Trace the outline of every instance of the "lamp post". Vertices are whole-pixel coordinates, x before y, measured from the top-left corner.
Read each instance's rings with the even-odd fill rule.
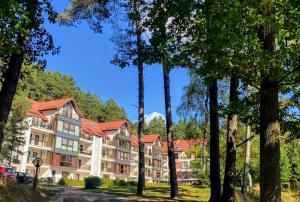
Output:
[[[35,176],[34,178],[33,185],[33,189],[36,189],[37,185],[38,171],[40,166],[41,167],[43,164],[43,160],[40,158],[35,158],[32,162],[33,164],[36,168]]]

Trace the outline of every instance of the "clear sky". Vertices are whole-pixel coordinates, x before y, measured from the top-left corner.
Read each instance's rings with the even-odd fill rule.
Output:
[[[64,74],[70,75],[74,77],[80,87],[85,91],[97,94],[102,100],[113,99],[122,107],[126,110],[129,119],[133,121],[137,119],[138,85],[137,74],[137,69],[133,67],[122,69],[110,63],[111,59],[115,52],[114,45],[110,40],[112,32],[108,24],[106,25],[102,34],[95,34],[85,23],[81,23],[76,27],[69,27],[46,24],[48,30],[53,36],[56,45],[60,46],[60,54],[53,56],[50,55],[46,57],[47,61],[47,68],[51,70],[58,71]],[[158,65],[154,65],[145,67],[145,114],[149,114],[153,112],[158,112],[164,114],[164,102],[163,85],[162,68]],[[174,69],[171,73],[171,94],[173,113],[173,119],[177,122],[179,118],[176,113],[176,109],[180,102],[183,87],[188,83],[187,71],[183,69]],[[53,3],[55,9],[59,12],[63,11],[67,3],[67,0],[54,0]]]

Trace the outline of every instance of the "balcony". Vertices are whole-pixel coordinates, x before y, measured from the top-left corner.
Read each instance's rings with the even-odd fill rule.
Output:
[[[103,146],[105,146],[114,147],[115,145],[114,141],[112,140],[104,139],[103,142]]]
[[[131,141],[131,137],[129,136],[127,136],[123,134],[117,133],[116,136],[117,137],[121,139]]]
[[[30,143],[29,141],[30,146],[34,147],[35,148],[43,149],[47,150],[52,151],[51,144],[51,143],[45,141],[41,141],[36,139],[30,139]]]
[[[48,124],[47,122],[43,121],[42,120],[42,119],[34,117],[32,122],[32,126],[37,128],[44,129],[50,132],[50,131],[53,132],[53,124]]]
[[[89,142],[90,143],[94,142],[93,141],[93,136],[89,134],[82,134],[81,132],[80,137],[81,139],[80,140]]]
[[[114,172],[113,168],[106,167],[102,167],[101,170],[103,172]]]
[[[108,154],[102,153],[102,158],[107,159],[113,160],[114,158],[115,157],[111,154]]]
[[[85,164],[87,165],[79,165],[78,168],[80,170],[85,170],[90,171],[91,169],[91,165]]]
[[[90,158],[92,154],[92,151],[90,150],[79,150],[79,154],[80,156],[89,157]]]

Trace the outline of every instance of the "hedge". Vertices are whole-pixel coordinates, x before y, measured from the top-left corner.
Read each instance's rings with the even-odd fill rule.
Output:
[[[101,187],[102,182],[100,178],[96,176],[92,176],[88,177],[84,179],[85,185],[85,189],[95,189],[99,187],[100,185]]]

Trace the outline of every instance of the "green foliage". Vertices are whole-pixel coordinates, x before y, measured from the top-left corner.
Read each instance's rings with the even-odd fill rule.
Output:
[[[291,176],[291,167],[288,155],[287,154],[287,148],[283,143],[283,146],[281,146],[280,155],[280,170],[281,182],[283,186],[287,186],[289,183]]]
[[[81,90],[76,83],[73,77],[60,74],[59,72],[44,71],[40,71],[36,66],[25,66],[22,73],[23,77],[20,82],[18,90],[23,92],[27,94],[29,98],[36,100],[45,101],[64,98],[69,97],[75,100],[84,116],[85,117],[97,121],[110,121],[123,119],[127,119],[127,115],[124,109],[118,106],[115,101],[111,99],[105,102],[101,101],[98,96],[89,92],[85,92]]]
[[[95,189],[99,187],[100,185],[101,187],[102,182],[100,178],[96,176],[90,176],[84,179],[85,186],[85,189]]]
[[[25,122],[26,114],[26,113],[29,107],[29,103],[25,93],[21,91],[19,91],[16,95],[14,99],[10,116],[4,132],[5,136],[1,152],[1,159],[6,161],[10,164],[14,157],[15,157],[22,154],[20,147],[21,146],[25,143],[24,131],[25,132],[27,128],[28,130],[28,124],[26,120]],[[15,162],[18,163],[20,162]]]
[[[65,178],[64,181],[65,184],[63,185],[70,187],[84,187],[85,185],[85,181],[83,180],[73,179]]]
[[[151,120],[151,121],[145,129],[145,133],[148,134],[161,134],[163,140],[166,140],[167,139],[166,134],[166,129],[165,120],[163,118],[159,117],[157,118],[155,118]]]
[[[58,185],[65,186],[66,184],[65,180],[66,182],[66,178],[62,178],[64,177],[60,178],[59,182],[58,180]]]
[[[127,186],[128,183],[124,180],[119,180],[118,185],[121,186]]]

